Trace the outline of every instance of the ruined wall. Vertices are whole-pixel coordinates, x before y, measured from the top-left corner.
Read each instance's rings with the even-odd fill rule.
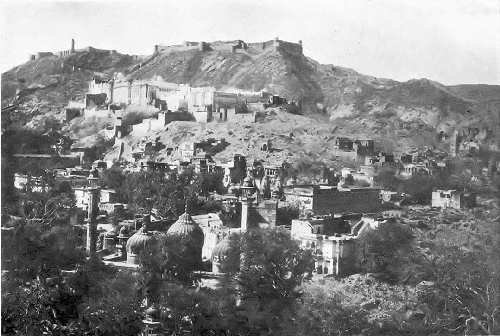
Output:
[[[154,50],[154,54],[159,53],[179,52],[191,50],[195,50],[206,51],[210,49],[210,45],[208,43],[201,41],[203,42],[196,42],[186,41],[181,45],[173,45],[169,46],[159,45],[155,45]]]
[[[286,51],[286,52],[295,54],[300,55],[304,52],[303,51],[301,43],[295,43],[279,40],[279,44],[277,47],[278,50]]]
[[[249,43],[248,46],[253,49],[258,50],[265,50],[272,49],[276,51],[283,51],[299,55],[303,54],[302,40],[296,43],[280,40],[278,37],[274,39],[269,41],[254,43]]]

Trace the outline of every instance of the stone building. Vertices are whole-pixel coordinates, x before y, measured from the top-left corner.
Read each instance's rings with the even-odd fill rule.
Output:
[[[298,205],[302,213],[311,212],[316,215],[327,215],[333,213],[375,213],[380,207],[381,203],[379,195],[380,190],[377,188],[364,187],[354,188],[341,188],[333,186],[313,185],[293,185],[284,187],[283,192],[287,202]]]
[[[292,220],[291,235],[292,239],[299,241],[301,248],[312,250],[315,263],[315,271],[319,274],[343,276],[354,271],[356,263],[355,253],[357,248],[356,241],[366,232],[377,228],[386,219],[376,219],[369,217],[363,217],[351,228],[340,216],[335,223],[330,216],[321,218],[301,219]]]
[[[186,84],[181,84],[166,82],[159,76],[155,76],[150,79],[130,79],[119,73],[114,75],[113,79],[106,79],[96,76],[89,83],[89,88],[86,98],[88,107],[97,106],[104,103],[123,105],[153,106],[162,110],[175,112],[182,111],[191,114],[194,119],[199,122],[238,120],[251,122],[255,120],[255,114],[239,107],[250,102],[263,102],[265,98],[265,92],[251,92],[235,89],[217,90],[213,87],[192,87]]]

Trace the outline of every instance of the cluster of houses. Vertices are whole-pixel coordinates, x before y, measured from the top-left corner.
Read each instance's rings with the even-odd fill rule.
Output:
[[[136,267],[140,248],[149,245],[145,241],[161,241],[165,235],[178,233],[197,236],[201,260],[212,264],[212,273],[217,274],[228,245],[228,237],[235,232],[240,232],[252,227],[276,227],[278,207],[293,207],[299,209],[299,218],[292,220],[289,230],[291,235],[303,248],[312,249],[315,257],[315,268],[318,273],[341,275],[351,272],[355,264],[356,243],[363,234],[401,215],[403,210],[399,205],[402,198],[398,193],[377,188],[374,183],[373,178],[378,167],[395,164],[393,156],[382,153],[375,153],[373,141],[352,141],[353,150],[366,156],[365,165],[361,165],[359,170],[344,168],[337,172],[328,171],[330,177],[319,184],[299,184],[294,177],[286,178],[283,167],[248,161],[244,155],[236,155],[228,162],[216,162],[195,143],[184,143],[171,150],[171,156],[178,158],[169,162],[148,161],[139,156],[137,162],[124,165],[124,170],[141,171],[179,172],[216,173],[221,175],[225,193],[210,196],[223,203],[225,209],[239,214],[239,225],[226,225],[217,213],[194,215],[188,211],[175,221],[161,217],[153,209],[137,215],[135,220],[124,220],[113,225],[106,222],[106,217],[127,210],[127,204],[122,203],[116,191],[95,186],[100,174],[113,163],[100,160],[93,162],[92,169],[72,168],[53,170],[55,180],[69,182],[75,195],[76,205],[82,213],[100,213],[100,221],[95,221],[97,235],[95,240],[96,249],[105,261],[120,267]],[[439,190],[432,193],[432,207],[459,208],[475,206],[475,195],[455,190]],[[16,174],[14,184],[19,190],[47,191],[47,187],[42,178]],[[406,162],[418,160],[419,154],[406,154],[397,159]],[[82,216],[75,216],[74,224],[82,223]],[[153,142],[144,144],[148,147],[160,145]],[[340,148],[351,150],[349,146]],[[342,139],[339,144],[347,142]]]
[[[416,175],[432,175],[440,171],[446,170],[449,163],[448,153],[428,148],[420,149],[416,149],[406,153],[387,153],[375,150],[375,144],[373,139],[353,139],[345,137],[338,137],[335,141],[334,148],[336,156],[349,162],[350,161],[359,166],[358,170],[351,169],[349,173],[355,180],[363,181],[368,184],[373,184],[372,178],[380,167],[393,167],[400,178],[409,178]],[[341,175],[345,178],[347,174],[347,171]]]

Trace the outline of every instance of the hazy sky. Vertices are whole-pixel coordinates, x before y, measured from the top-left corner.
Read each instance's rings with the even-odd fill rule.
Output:
[[[0,0],[0,68],[2,72],[27,60],[29,54],[39,51],[56,51],[69,48],[71,38],[75,38],[77,49],[90,45],[98,48],[113,49],[126,53],[152,54],[154,44],[176,44],[184,40],[207,41],[230,39],[242,39],[246,41],[260,41],[269,40],[277,36],[281,39],[292,41],[302,40],[305,54],[320,62],[353,68],[361,73],[404,81],[409,79],[426,77],[447,84],[470,83],[500,84],[500,0],[363,0],[249,1],[237,0],[115,1],[12,1]]]

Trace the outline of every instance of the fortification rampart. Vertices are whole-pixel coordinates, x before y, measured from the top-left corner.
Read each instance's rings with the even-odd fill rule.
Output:
[[[261,42],[249,43],[248,46],[253,49],[259,51],[272,49],[276,51],[285,51],[291,53],[299,54],[303,54],[303,49],[301,40],[297,43],[290,42],[281,40],[277,37],[274,39],[269,41]]]
[[[236,53],[239,52],[247,52],[249,49],[255,52],[260,52],[271,49],[277,51],[284,51],[290,53],[299,54],[303,54],[302,41],[295,43],[281,40],[277,37],[274,39],[269,41],[248,43],[242,40],[220,41],[216,41],[211,43],[203,42],[196,42],[186,41],[182,44],[169,46],[163,45],[155,45],[153,55],[160,53],[179,52],[191,50],[210,51],[216,50],[219,51]]]

